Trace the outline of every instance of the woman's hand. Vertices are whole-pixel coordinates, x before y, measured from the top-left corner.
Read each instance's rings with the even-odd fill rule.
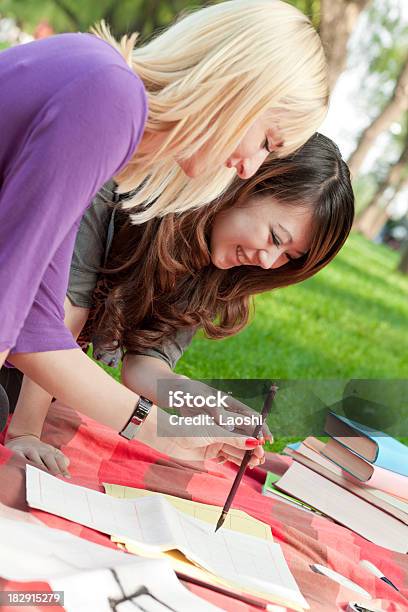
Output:
[[[192,437],[167,439],[169,443],[167,453],[171,456],[175,458],[193,461],[204,461],[208,459],[213,459],[218,463],[223,463],[229,461],[240,466],[245,453],[248,450],[253,451],[247,467],[252,468],[265,463],[265,453],[262,445],[263,441],[252,438],[239,437],[221,438],[217,436],[216,438],[200,437]]]
[[[41,469],[45,469],[54,475],[61,475],[70,478],[68,470],[69,460],[60,450],[48,444],[43,442],[35,435],[28,434],[11,438],[5,441],[6,446]]]
[[[252,456],[248,465],[252,468],[263,463],[265,459],[263,445],[264,439],[235,435],[213,422],[196,425],[173,424],[171,419],[175,416],[167,413],[154,405],[149,415],[144,423],[140,428],[135,438],[136,439],[173,458],[185,461],[203,462],[209,459],[214,459],[219,462],[230,461],[240,466],[246,450],[252,451]]]

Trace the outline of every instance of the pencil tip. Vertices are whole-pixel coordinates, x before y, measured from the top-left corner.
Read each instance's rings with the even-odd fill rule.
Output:
[[[223,512],[222,513],[217,523],[215,530],[215,532],[222,526],[225,520],[226,514],[228,513]]]

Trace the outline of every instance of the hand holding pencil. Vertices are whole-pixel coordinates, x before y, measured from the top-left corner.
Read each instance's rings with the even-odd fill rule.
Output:
[[[246,468],[247,467],[252,455],[252,451],[248,449],[245,453],[240,467],[235,478],[229,494],[218,521],[215,530],[216,532],[223,524],[234,499],[236,492],[241,481]],[[270,412],[275,395],[278,388],[276,385],[272,384],[266,396],[261,415],[262,417],[262,423],[258,424],[255,428],[253,435],[254,439],[260,436],[262,430],[263,424]]]

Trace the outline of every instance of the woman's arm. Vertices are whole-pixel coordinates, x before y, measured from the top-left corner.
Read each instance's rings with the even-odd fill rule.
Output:
[[[20,353],[9,358],[11,362],[50,394],[69,406],[73,406],[94,419],[119,431],[124,427],[129,419],[139,397],[109,376],[79,349],[63,351],[46,351],[42,353]],[[73,306],[66,300],[67,311],[66,316],[74,335],[80,332],[88,314],[87,309]]]
[[[225,437],[227,431],[215,424],[209,427],[206,433],[205,427],[200,428],[199,436],[195,425],[192,427],[190,437],[174,438],[174,427],[167,427],[167,432],[162,410],[159,408],[146,428],[142,427],[137,438],[144,442],[145,437],[155,439],[154,447],[161,451],[189,461],[201,461],[214,458],[227,460],[240,465],[245,451],[249,448],[254,449],[249,464],[250,469],[265,462],[264,452],[262,446],[246,445],[246,436],[237,431],[241,438],[233,437]],[[166,362],[162,359],[146,355],[127,354],[124,359],[122,369],[122,383],[141,395],[145,395],[157,403],[159,401],[158,384],[160,380],[186,381],[186,383],[191,383],[191,392],[211,392],[215,390],[199,382],[191,380],[184,376],[174,373]],[[265,428],[270,435],[269,428]],[[182,436],[188,435],[183,432]],[[158,428],[158,419],[160,424]]]
[[[143,396],[147,397],[157,404],[158,400],[158,381],[165,379],[173,380],[182,379],[188,379],[187,377],[174,373],[169,366],[164,360],[155,357],[144,355],[130,354],[126,354],[124,358],[121,373],[121,378],[122,382],[125,386]]]
[[[69,475],[67,468],[69,461],[62,452],[40,440],[44,423],[53,397],[28,377],[24,376],[20,393],[16,407],[8,429],[5,442],[8,447],[40,466],[48,468],[53,474],[61,473],[65,476]],[[64,304],[65,314],[65,324],[76,339],[80,333],[88,317],[89,309],[74,306],[67,297]]]
[[[10,362],[17,367],[64,404],[71,406],[88,416],[118,431],[123,429],[134,411],[139,396],[117,382],[103,370],[78,348],[65,350],[49,351],[38,353],[19,353],[9,357]]]
[[[17,354],[12,356],[12,363],[64,403],[73,407],[88,416],[110,427],[119,432],[127,425],[140,396],[113,379],[79,349],[73,349],[30,354]],[[248,448],[254,449],[250,465],[258,465],[265,455],[258,440],[241,435],[231,437],[225,429],[216,425],[211,427],[198,436],[194,428],[186,428],[182,437],[174,437],[171,428],[167,428],[165,436],[159,432],[157,425],[159,421],[164,428],[169,420],[166,413],[153,404],[152,408],[136,435],[136,439],[171,457],[191,461],[204,461],[211,458],[222,457],[239,464]]]
[[[184,392],[188,392],[194,395],[212,396],[216,393],[215,389],[199,381],[192,380],[185,376],[173,372],[167,362],[160,358],[147,355],[127,354],[124,359],[121,374],[122,383],[137,393],[146,396],[160,406],[163,398],[159,390],[160,381],[166,380],[175,383],[165,391],[167,391],[173,386],[173,390],[180,389]],[[184,416],[205,412],[214,418],[216,423],[220,423],[220,418],[228,416],[248,415],[255,414],[252,409],[229,395],[226,401],[228,407],[225,411],[223,408],[206,408],[198,409],[186,407],[180,407],[180,414]],[[240,426],[235,427],[234,431],[238,434],[252,436],[254,426]],[[273,437],[267,424],[265,422],[262,429],[263,437],[270,442],[273,442]],[[169,408],[162,405],[161,408]]]
[[[12,438],[30,435],[40,438],[44,421],[48,412],[52,398],[50,394],[25,375],[17,404],[7,432],[6,441]],[[71,331],[74,338],[77,338],[86,322],[89,313],[89,309],[78,307],[73,305],[67,297],[64,304],[65,314],[65,323],[67,328]]]

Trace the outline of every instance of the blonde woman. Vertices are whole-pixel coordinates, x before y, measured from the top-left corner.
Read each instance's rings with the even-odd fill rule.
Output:
[[[165,440],[160,447],[155,426],[158,410],[148,401],[115,382],[80,351],[64,323],[63,305],[76,230],[83,212],[103,182],[114,176],[123,194],[143,182],[142,188],[123,206],[132,210],[133,220],[138,223],[155,216],[205,205],[222,193],[237,172],[242,179],[251,177],[269,154],[286,155],[302,145],[322,121],[328,104],[325,62],[319,38],[304,15],[288,4],[277,0],[232,0],[197,11],[181,20],[147,44],[133,50],[135,35],[116,43],[103,23],[96,32],[97,36],[70,33],[7,50],[0,55],[0,77],[7,85],[0,95],[2,141],[0,147],[0,365],[6,359],[56,397],[130,437],[136,434],[149,444],[166,450]],[[206,456],[217,456],[223,449],[223,441],[206,439],[201,444],[192,439],[191,446]],[[243,454],[246,439],[236,438],[233,443]],[[167,443],[176,456],[177,443]]]

